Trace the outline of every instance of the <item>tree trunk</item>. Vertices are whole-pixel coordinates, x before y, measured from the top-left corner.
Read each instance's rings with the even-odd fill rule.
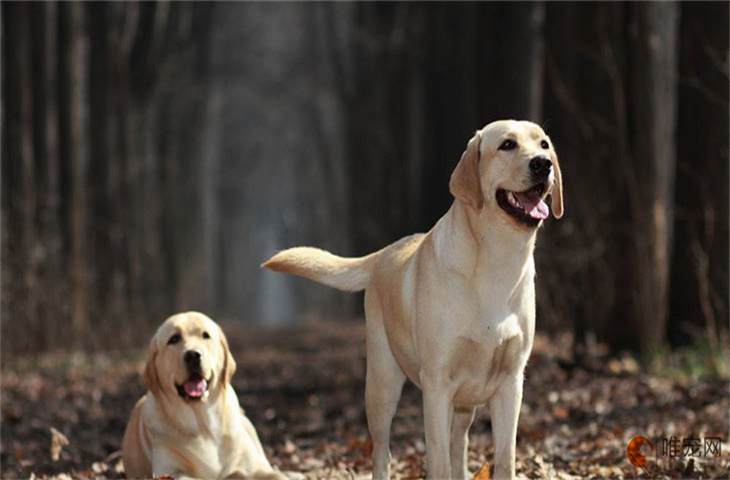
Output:
[[[59,78],[59,100],[60,154],[62,174],[62,190],[65,218],[68,223],[67,236],[69,254],[70,306],[72,344],[77,348],[83,346],[88,330],[88,262],[86,253],[87,243],[87,203],[86,178],[88,158],[87,147],[87,122],[85,104],[86,99],[85,90],[87,83],[87,50],[83,12],[83,3],[59,3],[59,47],[61,55]]]
[[[631,153],[631,165],[626,165],[625,172],[634,234],[630,245],[634,266],[632,277],[632,310],[626,319],[638,325],[640,351],[648,353],[665,344],[668,307],[669,263],[671,259],[675,165],[675,139],[677,112],[677,49],[678,3],[662,3],[636,3],[631,5],[630,40],[630,86],[632,93],[629,138]]]
[[[671,248],[672,202],[676,113],[676,34],[677,12],[674,4],[632,4],[604,3],[599,5],[577,4],[548,4],[548,42],[553,47],[547,53],[549,95],[546,99],[548,130],[558,148],[566,176],[566,198],[576,200],[562,221],[548,224],[541,244],[553,245],[545,257],[538,248],[537,257],[542,279],[538,284],[541,311],[560,312],[573,319],[577,357],[582,356],[585,337],[592,331],[615,350],[625,349],[649,351],[661,345],[666,332],[668,265]],[[572,245],[570,250],[563,250],[560,245]]]
[[[670,339],[673,345],[684,345],[701,340],[714,349],[727,344],[728,290],[728,151],[728,80],[729,76],[727,60],[728,38],[728,3],[681,3],[681,29],[678,143],[675,236],[672,265],[669,325]]]
[[[18,336],[31,344],[42,335],[37,321],[36,300],[36,275],[33,254],[35,243],[35,218],[37,193],[35,184],[33,131],[31,49],[31,5],[26,3],[4,3],[2,7],[3,15],[3,157],[3,210],[5,222],[3,230],[3,263],[7,265],[3,278],[4,286],[8,286],[3,300],[4,326],[21,322],[31,328],[29,334]]]
[[[84,3],[88,28],[89,46],[88,108],[89,122],[88,195],[89,204],[87,225],[90,256],[88,266],[91,317],[101,316],[105,311],[107,316],[113,311],[110,304],[113,284],[115,279],[114,264],[117,260],[116,252],[112,245],[113,223],[111,170],[115,167],[115,156],[111,146],[111,126],[110,103],[112,85],[109,66],[111,50],[110,38],[109,4],[105,2]]]
[[[68,295],[64,278],[62,252],[61,219],[59,215],[59,171],[57,111],[57,78],[59,53],[57,47],[57,16],[58,6],[55,2],[33,3],[31,7],[33,110],[33,127],[36,183],[35,218],[38,242],[34,249],[37,275],[37,290],[43,294],[37,295],[37,320],[44,343],[49,344],[57,337],[62,327],[56,318],[65,314],[63,305]]]
[[[542,119],[544,67],[544,44],[545,4],[541,2],[488,2],[478,4],[479,20],[475,27],[475,47],[478,60],[479,85],[489,84],[491,88],[480,88],[476,85],[473,90],[477,97],[486,122],[502,118],[525,119],[540,123]],[[499,47],[489,49],[486,45]],[[478,47],[481,43],[486,47]]]

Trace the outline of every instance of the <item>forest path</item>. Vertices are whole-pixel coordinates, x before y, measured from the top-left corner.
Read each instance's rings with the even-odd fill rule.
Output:
[[[630,357],[597,359],[592,370],[565,367],[569,343],[565,337],[548,338],[538,334],[528,368],[517,442],[517,475],[532,478],[647,478],[647,474],[630,464],[625,453],[629,441],[636,436],[648,437],[660,449],[665,440],[699,438],[700,456],[683,455],[658,458],[644,446],[648,471],[661,478],[728,478],[730,474],[730,446],[728,442],[729,381],[673,379],[640,373],[638,364]],[[272,462],[284,470],[301,471],[308,478],[370,479],[369,441],[364,410],[365,343],[363,322],[314,323],[293,329],[262,329],[230,324],[224,326],[239,367],[233,381],[244,409],[255,425]],[[36,359],[11,359],[2,364],[1,478],[124,478],[119,451],[129,411],[144,391],[139,375],[145,358],[143,350],[91,356],[49,354]],[[392,431],[393,475],[397,479],[420,478],[426,473],[420,392],[410,384],[404,390]],[[471,431],[470,470],[473,475],[486,462],[493,471],[493,450],[487,408],[480,408]],[[50,460],[51,426],[69,438],[57,461]],[[720,457],[704,455],[712,436],[721,438]]]

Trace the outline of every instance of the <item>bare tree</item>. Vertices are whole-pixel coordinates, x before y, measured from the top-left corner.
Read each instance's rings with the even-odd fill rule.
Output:
[[[669,333],[673,344],[682,345],[700,341],[708,345],[714,350],[727,345],[727,322],[721,321],[728,318],[728,202],[724,200],[728,198],[728,81],[730,77],[730,66],[728,62],[728,5],[724,3],[701,4],[683,3],[681,7],[681,39],[679,51],[680,70],[679,85],[679,121],[677,131],[677,172],[675,198],[676,204],[675,239],[671,269]]]
[[[279,321],[311,316],[342,317],[361,312],[356,299],[296,279],[262,273],[257,265],[277,249],[300,243],[317,244],[346,255],[364,254],[411,232],[427,230],[452,202],[446,182],[473,130],[498,117],[527,118],[542,124],[557,146],[566,180],[567,214],[561,222],[548,222],[537,250],[539,326],[546,329],[573,325],[577,344],[592,332],[612,347],[648,352],[663,345],[668,330],[674,343],[699,330],[716,347],[728,309],[727,237],[727,157],[728,4],[626,3],[346,3],[300,4],[132,2],[120,3],[4,3],[0,6],[2,45],[2,351],[64,342],[80,349],[136,341],[172,310],[200,308],[219,318]]]
[[[677,39],[679,6],[676,2],[631,4],[632,22],[628,25],[630,38],[629,44],[631,77],[629,86],[633,95],[629,98],[632,116],[628,133],[631,152],[624,166],[632,225],[634,233],[631,247],[634,270],[631,276],[633,312],[629,317],[638,324],[640,349],[645,353],[664,346],[666,338],[666,324],[668,312],[669,267],[671,259],[672,238],[674,217],[675,139],[677,116]]]

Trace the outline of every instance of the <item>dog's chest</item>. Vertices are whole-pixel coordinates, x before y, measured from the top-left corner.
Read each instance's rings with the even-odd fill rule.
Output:
[[[254,464],[249,458],[241,458],[249,456],[254,452],[250,445],[242,445],[233,437],[229,435],[223,435],[216,438],[201,436],[189,443],[185,448],[178,451],[180,456],[188,459],[187,470],[194,478],[226,478],[232,473],[240,472],[247,473],[247,467]]]
[[[195,411],[192,407],[177,412],[176,419],[179,423],[178,428],[172,431],[165,430],[159,431],[156,435],[167,438],[162,444],[166,446],[164,455],[171,458],[173,462],[180,465],[189,476],[196,478],[224,478],[230,468],[230,452],[234,450],[231,438],[223,428],[222,421],[217,412],[218,408],[204,408]]]
[[[529,353],[530,333],[524,331],[516,315],[511,314],[498,323],[489,324],[486,332],[482,331],[458,337],[454,340],[454,352],[449,365],[452,378],[456,382],[454,402],[458,406],[476,406],[487,402],[495,393],[505,378],[520,374]]]
[[[220,478],[223,467],[220,455],[216,443],[206,438],[200,437],[190,441],[183,447],[180,445],[169,453],[178,462],[182,461],[182,466],[185,470],[187,475],[197,478]]]

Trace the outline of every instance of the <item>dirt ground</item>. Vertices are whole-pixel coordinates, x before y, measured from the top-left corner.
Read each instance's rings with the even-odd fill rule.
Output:
[[[551,338],[539,335],[528,367],[517,442],[517,474],[526,478],[728,478],[730,474],[730,452],[728,419],[730,388],[727,380],[697,380],[646,375],[631,357],[595,359],[591,368],[574,368],[567,362],[570,349],[567,337]],[[224,325],[239,367],[233,381],[241,403],[258,430],[272,462],[283,470],[302,472],[308,479],[368,479],[371,471],[370,446],[364,409],[365,344],[363,322],[313,323],[294,329],[253,329],[235,325]],[[7,360],[2,366],[0,472],[1,478],[123,478],[120,446],[127,417],[137,398],[145,392],[140,380],[145,348],[138,351],[90,356],[58,354]],[[422,478],[426,472],[420,391],[407,384],[392,429],[393,476],[399,479]],[[470,469],[473,475],[485,465],[493,470],[493,450],[487,408],[480,408],[470,434]],[[680,449],[680,454],[660,456],[644,447],[647,473],[629,463],[625,450],[630,440],[638,435],[650,438],[657,450],[693,437],[700,440],[699,454]],[[719,437],[719,455],[704,452]],[[57,450],[58,460],[51,459],[54,438]],[[69,445],[58,441],[64,436]]]

